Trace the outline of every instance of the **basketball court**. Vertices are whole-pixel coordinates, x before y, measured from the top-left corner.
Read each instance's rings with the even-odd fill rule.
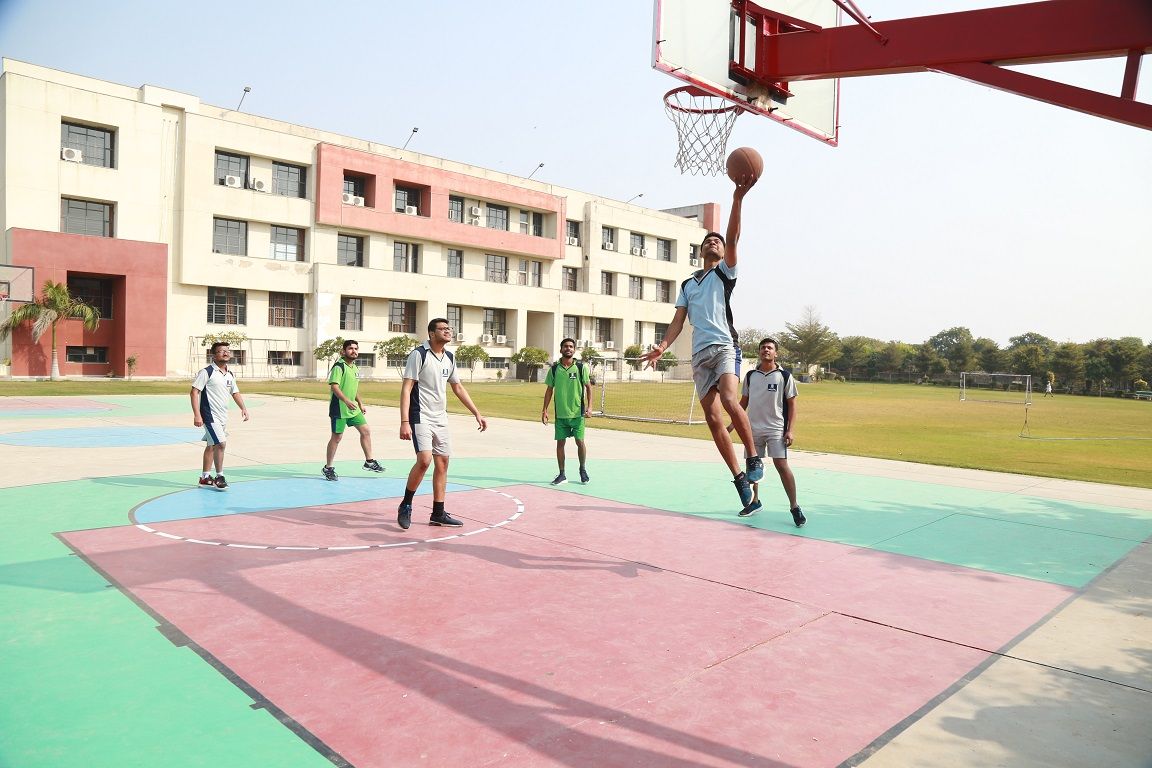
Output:
[[[12,471],[1,480],[0,603],[4,612],[0,763],[15,766],[401,766],[533,766],[1144,765],[1152,754],[1152,625],[1147,614],[1152,591],[1152,491],[797,452],[792,459],[809,524],[795,529],[771,472],[763,489],[767,510],[749,519],[735,516],[736,496],[709,442],[591,430],[590,483],[549,487],[555,468],[550,427],[497,419],[480,435],[470,417],[455,417],[448,511],[466,522],[462,530],[427,527],[430,499],[422,488],[409,531],[396,526],[395,511],[412,455],[393,434],[398,411],[380,407],[368,411],[384,475],[360,471],[356,445],[342,446],[336,484],[318,476],[327,430],[325,403],[250,396],[251,422],[234,421],[227,456],[228,492],[195,487],[201,451],[181,396],[8,399],[0,410],[0,454]]]

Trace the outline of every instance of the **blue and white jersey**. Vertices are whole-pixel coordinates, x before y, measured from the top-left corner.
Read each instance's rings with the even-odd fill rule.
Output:
[[[782,436],[790,419],[790,408],[789,399],[797,397],[797,389],[794,377],[779,367],[767,372],[758,367],[748,371],[743,380],[742,397],[748,397],[747,412],[753,434],[757,435]]]
[[[446,425],[446,395],[447,385],[460,382],[453,354],[446,349],[440,357],[430,350],[429,342],[425,342],[411,351],[407,357],[403,378],[415,381],[410,397],[409,406],[409,421],[414,425],[420,423],[439,425]]]
[[[687,308],[687,318],[693,327],[692,354],[712,345],[738,346],[738,335],[734,325],[730,300],[736,281],[736,268],[727,266],[723,260],[715,267],[708,270],[698,270],[681,284],[680,292],[675,306]]]
[[[206,424],[226,422],[228,417],[228,404],[233,395],[240,391],[234,375],[231,371],[223,370],[214,363],[198,371],[191,387],[200,391],[199,404],[199,413]]]

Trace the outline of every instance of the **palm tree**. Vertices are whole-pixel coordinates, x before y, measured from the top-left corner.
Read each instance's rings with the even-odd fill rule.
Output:
[[[60,376],[57,354],[57,326],[61,321],[71,318],[80,319],[87,330],[93,331],[98,327],[100,318],[98,309],[71,295],[66,284],[45,280],[41,294],[36,300],[12,309],[9,317],[0,324],[0,341],[8,338],[15,329],[27,322],[34,323],[31,330],[34,343],[38,343],[46,331],[51,330],[51,354],[52,358],[50,378],[55,381]]]

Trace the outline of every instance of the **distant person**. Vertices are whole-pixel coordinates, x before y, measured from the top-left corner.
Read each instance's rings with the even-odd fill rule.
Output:
[[[227,439],[228,400],[230,396],[239,407],[244,422],[250,419],[234,375],[228,368],[231,353],[229,344],[225,342],[216,342],[209,348],[213,363],[197,372],[190,391],[190,401],[194,416],[194,426],[203,427],[205,445],[202,462],[202,471],[198,487],[211,488],[223,491],[229,487],[223,472],[224,456]],[[216,474],[212,476],[213,467]]]
[[[445,318],[435,318],[428,325],[429,339],[409,353],[404,370],[400,406],[401,416],[400,439],[412,441],[416,454],[416,461],[409,473],[403,500],[398,508],[397,522],[402,529],[410,528],[414,496],[430,464],[435,463],[433,481],[433,504],[429,524],[433,526],[461,527],[463,522],[450,516],[445,508],[448,467],[451,453],[446,406],[446,390],[449,385],[460,401],[475,417],[480,432],[488,426],[460,381],[453,354],[445,348],[453,339],[453,330]]]
[[[351,426],[358,431],[364,458],[363,469],[374,472],[382,472],[386,470],[373,457],[371,434],[366,419],[365,408],[358,394],[358,368],[355,362],[358,357],[358,342],[354,340],[345,340],[342,347],[341,358],[334,364],[329,374],[328,381],[331,391],[329,414],[331,425],[331,435],[326,448],[326,463],[322,470],[323,477],[330,481],[338,481],[338,476],[333,466],[334,457],[347,427]]]
[[[768,337],[761,340],[758,346],[758,365],[744,376],[740,405],[747,411],[756,446],[761,457],[770,457],[778,473],[789,502],[791,516],[796,527],[804,526],[806,519],[797,501],[796,482],[787,460],[787,449],[793,444],[793,433],[796,417],[796,401],[797,391],[795,379],[777,364],[778,344],[775,339]],[[756,497],[739,515],[744,516],[750,515],[763,508],[759,497],[759,482],[752,486]]]
[[[730,298],[736,282],[737,244],[740,235],[742,200],[755,181],[755,176],[737,180],[727,228],[727,238],[715,232],[708,232],[698,249],[705,266],[682,283],[674,317],[660,343],[639,358],[652,367],[681,333],[686,319],[692,324],[692,367],[695,386],[708,425],[717,448],[730,471],[744,510],[751,504],[754,497],[751,484],[763,478],[763,464],[757,453],[746,413],[739,405],[740,367],[741,353],[732,313]],[[742,471],[731,439],[726,430],[724,412],[727,412],[744,447],[746,466]]]
[[[590,374],[588,367],[574,358],[576,343],[574,339],[566,338],[560,344],[561,359],[551,366],[545,380],[546,387],[541,418],[543,424],[548,425],[548,409],[555,393],[555,416],[554,435],[556,442],[556,456],[559,472],[551,484],[559,485],[567,482],[565,471],[567,438],[572,437],[575,441],[578,453],[580,482],[585,484],[590,481],[586,468],[585,419],[590,416],[591,391]]]
[[[1047,380],[1045,384],[1044,397],[1054,397],[1053,392],[1052,380]]]

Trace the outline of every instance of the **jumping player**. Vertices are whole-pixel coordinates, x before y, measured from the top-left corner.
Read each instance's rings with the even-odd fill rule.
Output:
[[[552,365],[545,379],[546,388],[541,417],[542,424],[548,424],[548,407],[555,391],[555,418],[554,435],[556,442],[556,456],[559,472],[551,485],[559,485],[567,482],[565,471],[565,450],[567,438],[573,437],[577,447],[579,463],[579,476],[582,483],[589,483],[589,476],[586,470],[585,418],[590,417],[591,387],[589,369],[582,363],[574,359],[576,343],[574,339],[565,338],[560,345],[561,360]]]
[[[228,484],[223,473],[224,455],[227,439],[228,400],[230,396],[240,408],[243,421],[250,419],[234,375],[227,367],[231,356],[229,344],[225,342],[214,342],[210,351],[213,363],[196,373],[190,392],[190,401],[194,416],[194,426],[203,427],[205,445],[202,462],[202,473],[198,483],[201,488],[214,488],[221,491],[227,490]],[[213,479],[211,471],[214,467],[216,475]]]

